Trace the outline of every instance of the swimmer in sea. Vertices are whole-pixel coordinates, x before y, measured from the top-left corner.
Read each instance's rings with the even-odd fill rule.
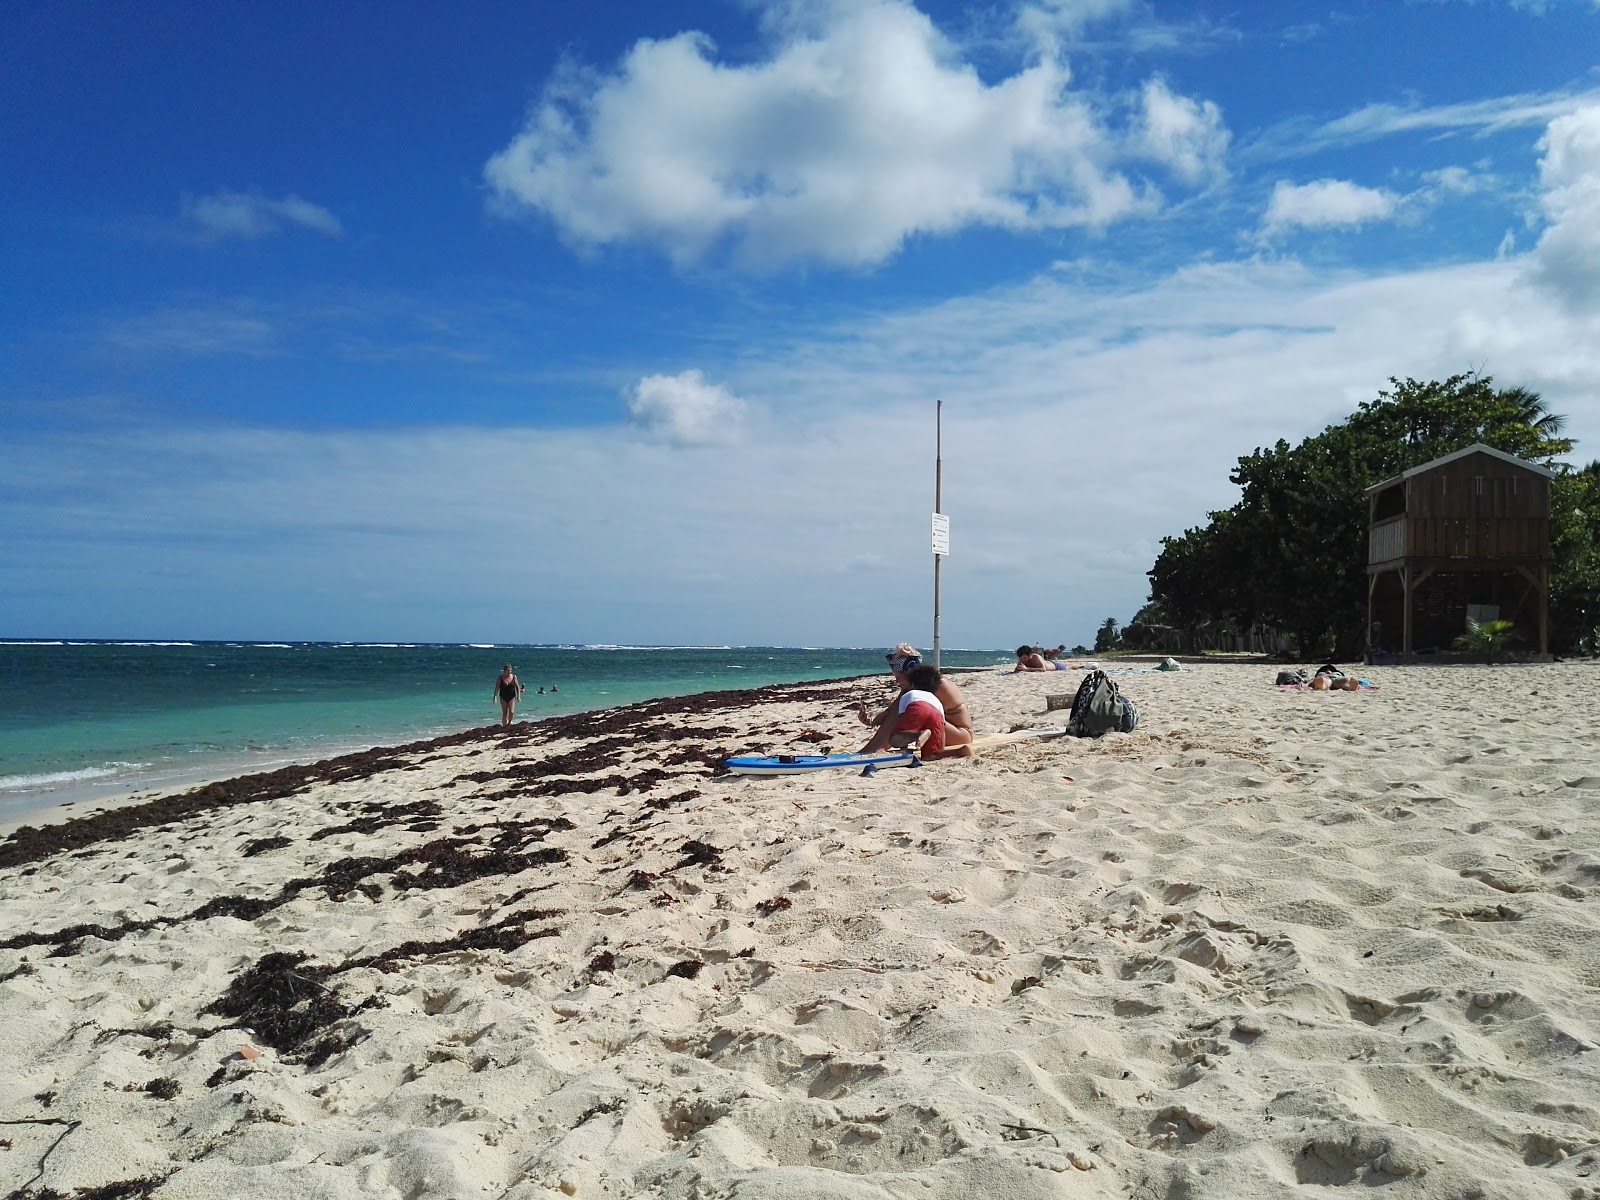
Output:
[[[500,701],[502,713],[501,723],[502,727],[509,727],[512,723],[515,706],[523,691],[523,687],[514,672],[511,664],[504,664],[501,675],[496,680],[492,694]]]

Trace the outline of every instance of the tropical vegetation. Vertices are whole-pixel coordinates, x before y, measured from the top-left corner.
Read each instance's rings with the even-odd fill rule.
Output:
[[[1236,504],[1179,535],[1166,538],[1151,570],[1151,601],[1119,632],[1110,619],[1096,637],[1130,649],[1202,649],[1208,629],[1282,631],[1301,656],[1359,657],[1366,645],[1366,486],[1479,442],[1557,471],[1552,488],[1551,641],[1556,652],[1594,651],[1600,619],[1600,462],[1578,470],[1554,460],[1572,451],[1574,442],[1562,434],[1564,418],[1549,411],[1539,395],[1523,387],[1497,389],[1489,376],[1468,373],[1430,382],[1390,379],[1390,387],[1345,419],[1292,446],[1284,440],[1241,457],[1229,479],[1242,490]]]

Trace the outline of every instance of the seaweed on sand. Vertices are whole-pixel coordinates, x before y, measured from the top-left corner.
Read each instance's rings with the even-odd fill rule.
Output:
[[[254,839],[245,843],[240,851],[242,857],[254,857],[272,850],[286,847],[292,844],[292,840],[281,835]]]
[[[272,952],[262,957],[256,964],[233,979],[224,995],[201,1012],[234,1018],[261,1042],[286,1055],[298,1049],[308,1038],[330,1025],[353,1015],[358,1010],[342,1002],[335,991],[323,982],[333,971],[329,966],[308,963],[304,952]],[[330,1047],[318,1063],[337,1051]]]
[[[393,805],[370,804],[363,807],[363,814],[343,824],[324,828],[310,835],[310,841],[319,841],[345,833],[369,834],[397,825],[403,824],[408,820],[427,824],[433,828],[436,819],[444,815],[442,807],[434,800],[421,800],[405,804]]]
[[[259,1041],[287,1056],[296,1056],[313,1068],[360,1041],[360,1031],[348,1028],[330,1032],[328,1028],[382,1002],[376,995],[354,1006],[344,1000],[331,981],[335,975],[367,967],[390,973],[401,961],[460,951],[513,950],[531,941],[559,935],[557,927],[531,928],[532,924],[560,914],[560,910],[525,909],[514,912],[490,924],[468,928],[446,938],[407,941],[378,954],[353,958],[335,966],[311,963],[303,952],[270,952],[232,980],[224,994],[201,1012],[233,1018]],[[218,1083],[226,1076],[212,1076]]]
[[[683,842],[678,851],[686,856],[674,866],[674,870],[692,866],[721,867],[723,850],[697,840]]]
[[[116,926],[84,923],[49,932],[31,931],[0,940],[0,949],[16,949],[36,945],[53,945],[52,957],[66,957],[78,952],[86,936],[114,942],[137,932],[221,916],[251,921],[295,899],[305,890],[321,887],[329,898],[338,902],[351,892],[376,886],[368,882],[375,875],[388,874],[393,887],[414,890],[454,887],[486,877],[511,874],[567,861],[567,852],[557,847],[536,847],[554,830],[571,826],[564,819],[512,821],[489,827],[495,831],[491,847],[469,837],[443,838],[384,857],[350,856],[331,863],[317,875],[290,880],[271,897],[218,896],[186,914],[128,921]]]
[[[374,749],[205,785],[191,791],[43,827],[22,826],[0,843],[0,869],[18,866],[110,841],[120,841],[139,830],[168,825],[223,808],[277,799],[305,792],[318,783],[345,783],[440,757],[433,751],[479,743],[506,746],[506,733],[498,724],[383,749]],[[849,701],[860,684],[834,682],[825,684],[789,684],[658,699],[617,708],[518,723],[514,728],[516,743],[616,736],[619,750],[628,746],[722,736],[717,729],[664,722],[659,719],[739,711],[771,702]]]

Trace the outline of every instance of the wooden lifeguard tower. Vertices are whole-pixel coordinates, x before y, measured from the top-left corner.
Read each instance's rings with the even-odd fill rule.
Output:
[[[1549,530],[1551,470],[1478,442],[1461,450],[1413,468],[1369,488],[1368,640],[1376,644],[1392,639],[1396,629],[1401,631],[1400,655],[1408,660],[1419,650],[1447,649],[1465,629],[1466,618],[1511,620],[1526,634],[1536,628],[1539,655],[1548,656]]]

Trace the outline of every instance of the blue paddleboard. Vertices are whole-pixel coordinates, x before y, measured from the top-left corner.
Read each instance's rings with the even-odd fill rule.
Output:
[[[915,755],[909,751],[872,754],[745,756],[727,758],[725,766],[733,774],[765,775],[798,774],[837,768],[880,769],[920,765]]]

